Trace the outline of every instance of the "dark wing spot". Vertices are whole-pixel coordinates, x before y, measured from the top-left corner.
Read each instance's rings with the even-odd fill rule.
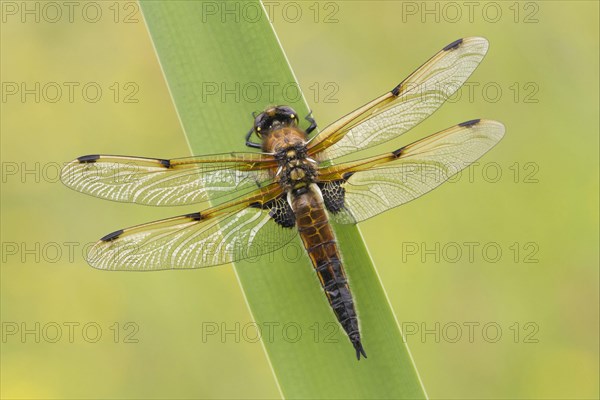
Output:
[[[162,166],[166,168],[170,168],[171,166],[170,160],[163,159],[159,159],[161,160],[158,160]]]
[[[463,127],[471,127],[475,125],[480,122],[480,119],[474,119],[472,120],[471,120],[458,124],[458,126]]]
[[[395,96],[397,97],[398,96],[400,92],[401,84],[400,84],[397,86],[393,89],[392,89],[391,93]]]
[[[255,202],[250,204],[249,203],[249,207],[253,208],[257,208],[262,209],[263,207],[262,203],[260,202]]]
[[[189,218],[195,221],[200,221],[202,218],[202,216],[200,212],[196,212],[194,213],[186,214],[185,217]]]
[[[403,147],[398,149],[392,152],[393,157],[395,158],[399,158],[404,150],[406,146]]]
[[[463,39],[461,38],[449,44],[442,49],[444,51],[449,51],[454,49],[460,46],[460,45],[463,41]]]
[[[93,163],[99,159],[100,157],[100,155],[87,155],[77,158],[77,160],[81,163]]]
[[[121,228],[121,230],[116,231],[108,234],[100,239],[101,241],[106,242],[108,242],[116,239],[124,232]]]
[[[344,173],[342,177],[346,182],[355,172],[346,172],[348,173]]]

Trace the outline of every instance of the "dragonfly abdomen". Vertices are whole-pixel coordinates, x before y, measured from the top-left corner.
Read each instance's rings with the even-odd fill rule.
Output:
[[[301,238],[314,267],[329,302],[338,320],[349,337],[355,348],[358,360],[362,354],[366,359],[366,355],[361,343],[357,316],[353,299],[342,263],[335,236],[329,221],[318,185],[310,185],[291,193],[291,204],[296,216],[297,225]]]

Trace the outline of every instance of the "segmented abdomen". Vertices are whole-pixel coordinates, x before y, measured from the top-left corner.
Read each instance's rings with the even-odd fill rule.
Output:
[[[316,271],[324,291],[337,318],[357,350],[357,357],[359,357],[359,352],[364,355],[361,344],[357,317],[352,296],[350,291],[333,230],[329,222],[319,190],[316,185],[311,185],[305,190],[293,194],[291,200],[297,223],[297,227],[304,245]]]

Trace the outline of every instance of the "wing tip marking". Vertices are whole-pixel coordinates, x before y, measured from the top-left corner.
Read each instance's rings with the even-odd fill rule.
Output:
[[[118,238],[124,231],[125,230],[121,229],[120,230],[110,233],[101,238],[100,241],[105,242],[109,242],[114,240]]]
[[[478,119],[474,119],[472,120],[466,121],[459,124],[457,125],[460,127],[471,127],[477,124],[482,120]]]
[[[93,163],[100,159],[100,155],[96,154],[92,155],[89,155],[78,157],[77,160],[79,163]]]
[[[444,51],[448,51],[453,50],[460,46],[463,42],[463,38],[461,38],[449,44],[442,49]]]
[[[171,168],[171,161],[167,159],[159,159],[158,162],[164,167],[168,169],[169,168]]]

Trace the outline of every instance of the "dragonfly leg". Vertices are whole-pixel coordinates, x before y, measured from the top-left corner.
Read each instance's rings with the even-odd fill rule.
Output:
[[[252,148],[256,148],[260,149],[261,147],[261,145],[253,142],[250,140],[250,137],[254,131],[254,128],[253,128],[249,130],[245,137],[246,141],[245,145]]]
[[[312,117],[312,111],[310,111],[308,115],[304,118],[309,122],[310,122],[310,126],[306,129],[306,133],[309,134],[317,128],[317,124],[315,120]]]

